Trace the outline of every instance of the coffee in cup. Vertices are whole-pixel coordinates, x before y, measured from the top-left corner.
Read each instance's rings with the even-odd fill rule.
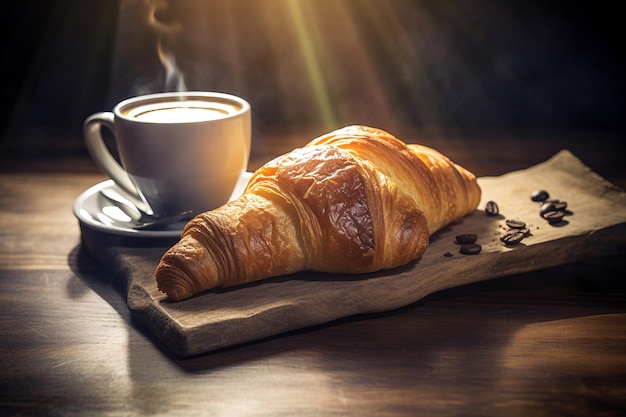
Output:
[[[246,101],[233,95],[209,92],[184,92],[180,93],[162,93],[139,96],[122,101],[110,112],[97,113],[87,118],[84,124],[85,142],[92,157],[100,169],[112,178],[118,186],[128,193],[146,202],[155,214],[160,216],[171,215],[190,210],[195,214],[216,208],[228,201],[239,178],[247,166],[250,152],[251,136],[251,108]],[[102,127],[113,131],[121,165],[109,151],[102,136]]]

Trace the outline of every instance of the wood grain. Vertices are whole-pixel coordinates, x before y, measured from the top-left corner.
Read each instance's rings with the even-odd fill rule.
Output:
[[[388,312],[353,316],[325,324],[190,357],[178,357],[131,313],[127,305],[127,276],[113,263],[98,262],[86,251],[70,204],[82,191],[104,179],[89,159],[67,161],[50,155],[29,161],[0,159],[0,331],[0,416],[224,415],[229,416],[452,416],[623,416],[626,409],[626,309],[625,252],[523,273],[439,291],[401,309]],[[533,133],[503,132],[499,134],[440,139],[430,144],[480,175],[495,175],[540,163],[565,146],[612,182],[626,188],[626,172],[619,153],[621,138],[612,145],[595,132]],[[269,150],[257,159],[260,164],[278,151],[298,145],[281,135],[264,136],[258,142]],[[129,242],[112,240],[99,243],[157,252],[162,248],[136,248]]]
[[[147,325],[177,355],[187,356],[248,342],[358,314],[386,311],[402,307],[443,289],[599,256],[625,253],[626,193],[601,178],[568,151],[562,151],[546,162],[530,168],[496,177],[483,177],[479,181],[484,194],[479,209],[489,200],[497,201],[502,211],[499,217],[488,217],[480,210],[432,235],[430,247],[421,259],[397,270],[359,276],[323,274],[309,272],[274,278],[257,283],[226,290],[210,291],[188,300],[175,303],[169,302],[156,288],[153,272],[165,248],[113,247],[91,248],[102,258],[108,258],[125,271],[128,281],[128,305],[134,315]],[[547,189],[555,198],[568,201],[569,214],[562,223],[552,226],[540,217],[538,204],[530,200],[530,193],[537,188]],[[528,224],[532,234],[517,246],[506,247],[499,239],[506,218],[522,219]],[[484,250],[477,256],[460,255],[454,242],[456,234],[476,233]]]

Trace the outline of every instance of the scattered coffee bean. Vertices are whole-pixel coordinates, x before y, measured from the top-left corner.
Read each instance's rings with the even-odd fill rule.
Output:
[[[499,214],[499,208],[496,202],[492,201],[488,201],[486,204],[485,209],[485,213],[490,216],[495,216]]]
[[[545,205],[551,204],[554,208],[555,210],[559,210],[564,211],[567,207],[567,202],[556,199],[551,199],[543,202],[542,207]]]
[[[523,239],[524,237],[524,233],[519,230],[513,230],[502,235],[500,239],[505,245],[510,246],[520,243]]]
[[[556,211],[563,212],[565,211],[567,207],[567,203],[565,202],[558,201],[556,202],[549,202],[542,204],[540,211],[540,215],[545,218],[545,214]]]
[[[527,227],[523,227],[525,228],[516,229],[523,233],[525,237],[529,235],[530,235],[530,229]]]
[[[450,252],[446,252],[442,255],[445,257],[451,257],[454,255]]]
[[[536,190],[531,193],[531,200],[537,202],[542,202],[548,199],[549,195],[547,191],[543,190]]]
[[[554,224],[560,222],[563,218],[565,213],[562,211],[550,211],[552,212],[548,212],[543,215],[544,219],[548,220],[549,224]]]
[[[556,203],[549,201],[551,202],[544,202],[541,207],[540,210],[540,215],[545,218],[545,214],[551,212],[557,211],[555,204]]]
[[[475,255],[481,252],[482,248],[481,245],[477,244],[465,244],[460,247],[460,253],[468,255]]]
[[[508,219],[505,222],[508,227],[512,229],[522,229],[526,227],[526,223],[520,220]]]
[[[477,235],[475,234],[462,234],[456,236],[456,242],[460,244],[474,244],[477,240]]]

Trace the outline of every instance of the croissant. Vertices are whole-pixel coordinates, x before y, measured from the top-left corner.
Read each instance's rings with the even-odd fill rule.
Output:
[[[475,210],[480,200],[481,191],[474,175],[431,148],[414,144],[408,145],[383,130],[362,126],[349,126],[316,138],[306,145],[269,162],[254,173],[241,197],[218,208],[198,215],[187,224],[180,240],[164,254],[155,272],[158,288],[174,301],[182,300],[208,289],[242,284],[271,277],[308,270],[336,273],[363,273],[398,267],[420,257],[428,246],[430,234]]]

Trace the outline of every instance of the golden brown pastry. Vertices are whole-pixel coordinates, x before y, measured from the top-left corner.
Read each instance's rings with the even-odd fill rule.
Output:
[[[187,224],[180,241],[163,256],[156,270],[157,286],[172,300],[181,300],[210,288],[232,286],[275,276],[310,270],[337,273],[364,273],[401,266],[421,256],[428,245],[430,235],[444,226],[475,210],[479,202],[481,192],[474,175],[434,150],[423,146],[408,145],[382,130],[361,126],[350,126],[316,138],[305,146],[272,160],[255,172],[241,197],[215,210],[200,214]]]

